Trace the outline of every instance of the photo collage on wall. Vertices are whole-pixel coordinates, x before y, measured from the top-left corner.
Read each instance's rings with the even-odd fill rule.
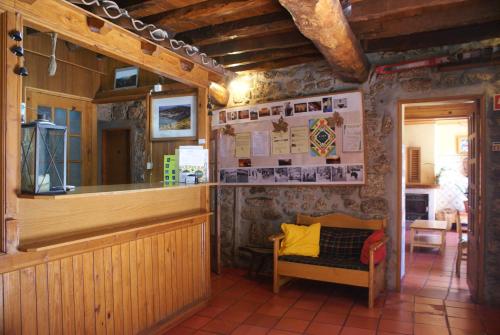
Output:
[[[304,116],[312,114],[318,114],[339,112],[346,111],[350,108],[349,100],[344,93],[325,96],[302,98],[285,101],[272,102],[249,106],[235,107],[213,111],[214,116],[212,122],[214,127],[227,124],[242,123],[270,119],[276,118],[281,116],[285,117]]]
[[[338,164],[334,165],[310,166],[289,166],[248,168],[243,167],[220,169],[219,182],[226,184],[289,184],[293,183],[310,184],[363,184],[364,168],[363,164]]]

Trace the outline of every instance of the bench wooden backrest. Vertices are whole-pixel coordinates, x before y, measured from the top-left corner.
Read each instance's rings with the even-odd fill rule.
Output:
[[[347,228],[364,229],[375,230],[384,229],[386,225],[386,219],[370,219],[366,220],[340,213],[335,213],[322,216],[315,217],[301,214],[297,214],[297,219],[296,223],[303,225],[309,225],[315,223],[319,223],[323,226],[330,227]]]

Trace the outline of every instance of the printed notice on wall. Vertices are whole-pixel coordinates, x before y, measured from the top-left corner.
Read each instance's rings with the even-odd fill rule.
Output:
[[[362,149],[362,128],[360,124],[355,125],[349,124],[345,124],[343,127],[343,152],[360,152]]]
[[[309,131],[308,127],[293,127],[290,129],[291,145],[291,153],[295,154],[302,153],[307,153],[309,150]]]
[[[290,149],[289,132],[283,132],[279,131],[281,132],[271,132],[272,155],[277,155],[288,154],[290,153]]]
[[[237,158],[244,157],[250,157],[251,153],[250,154],[251,148],[251,135],[250,131],[245,133],[237,133],[235,137],[235,155]]]
[[[252,155],[255,156],[269,156],[270,154],[269,133],[268,131],[254,131],[252,134]]]
[[[348,111],[344,112],[341,112],[340,115],[342,116],[344,125],[345,124],[361,124],[361,113],[358,111]]]
[[[234,157],[235,153],[235,138],[232,136],[223,136],[225,135],[221,136],[218,145],[219,146],[218,150],[220,154],[221,158],[232,157]]]

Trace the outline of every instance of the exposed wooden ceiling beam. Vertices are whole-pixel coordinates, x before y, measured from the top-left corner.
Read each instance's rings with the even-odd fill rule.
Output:
[[[232,67],[258,62],[268,61],[287,58],[298,56],[308,55],[319,54],[319,52],[313,44],[301,46],[300,48],[276,49],[249,52],[240,54],[228,55],[220,57],[217,60],[227,68],[231,69]]]
[[[243,65],[236,67],[230,69],[235,72],[252,71],[266,71],[290,66],[295,65],[317,61],[324,59],[320,53],[315,55],[307,55],[288,58],[262,62],[254,63]]]
[[[492,38],[500,37],[500,20],[481,24],[449,29],[405,35],[387,38],[368,40],[362,40],[361,42],[365,52],[398,51],[404,51],[446,45],[464,43]]]
[[[480,1],[467,1],[461,5],[451,6],[444,11],[436,10],[426,11],[410,17],[398,17],[360,22],[353,22],[350,24],[354,32],[359,39],[368,39],[385,38],[411,34],[428,31],[433,31],[464,26],[486,22],[500,20],[500,6],[497,0],[482,0]]]
[[[361,1],[352,3],[351,8],[351,14],[348,18],[348,22],[358,22],[372,20],[397,16],[402,17],[412,16],[417,14],[423,10],[436,9],[444,9],[444,7],[452,5],[462,4],[471,1],[469,0],[429,0],[425,1],[419,0],[384,0],[380,1]]]
[[[343,12],[342,6],[338,1],[326,0],[311,0],[307,1],[295,0],[280,0],[280,3],[291,13],[296,25],[303,34],[313,42],[334,70],[335,74],[343,80],[348,81],[362,82],[368,78],[369,64],[358,41],[351,30]]]
[[[233,21],[243,18],[262,15],[283,10],[276,0],[210,0],[158,14],[144,18],[144,20],[159,26],[165,26],[170,28],[177,32],[185,31],[216,24]]]
[[[191,5],[205,1],[206,0],[147,0],[145,1],[140,1],[125,8],[133,18],[140,18],[179,8]]]
[[[211,57],[242,53],[270,49],[280,49],[305,45],[310,44],[310,41],[298,32],[292,32],[290,33],[285,33],[256,38],[235,39],[236,40],[208,45],[202,48],[201,51],[206,53]]]
[[[195,30],[187,31],[177,35],[176,38],[186,41],[198,46],[222,42],[232,39],[239,38],[262,36],[272,34],[292,31],[296,28],[289,14],[285,11],[265,15],[247,18],[236,21],[200,28]]]

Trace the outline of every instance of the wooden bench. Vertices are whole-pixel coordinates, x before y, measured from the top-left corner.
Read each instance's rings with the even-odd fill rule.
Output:
[[[325,260],[333,258],[336,255],[324,255],[320,253],[320,257],[318,258],[299,256],[279,256],[280,242],[284,238],[284,234],[270,236],[270,240],[274,242],[273,260],[274,264],[273,289],[275,293],[279,292],[280,286],[292,278],[299,278],[350,285],[368,288],[368,304],[369,308],[373,308],[375,299],[378,295],[385,287],[385,281],[386,259],[376,264],[374,262],[374,252],[388,242],[388,236],[381,241],[371,246],[369,257],[369,264],[364,266],[359,259],[352,259],[348,260],[340,259],[341,266],[325,265]],[[365,220],[342,214],[337,213],[323,216],[314,217],[298,214],[296,224],[308,225],[320,222],[322,227],[342,228],[353,229],[362,231],[372,231],[384,229],[386,225],[385,219],[375,220]],[[317,264],[306,264],[310,262]]]

